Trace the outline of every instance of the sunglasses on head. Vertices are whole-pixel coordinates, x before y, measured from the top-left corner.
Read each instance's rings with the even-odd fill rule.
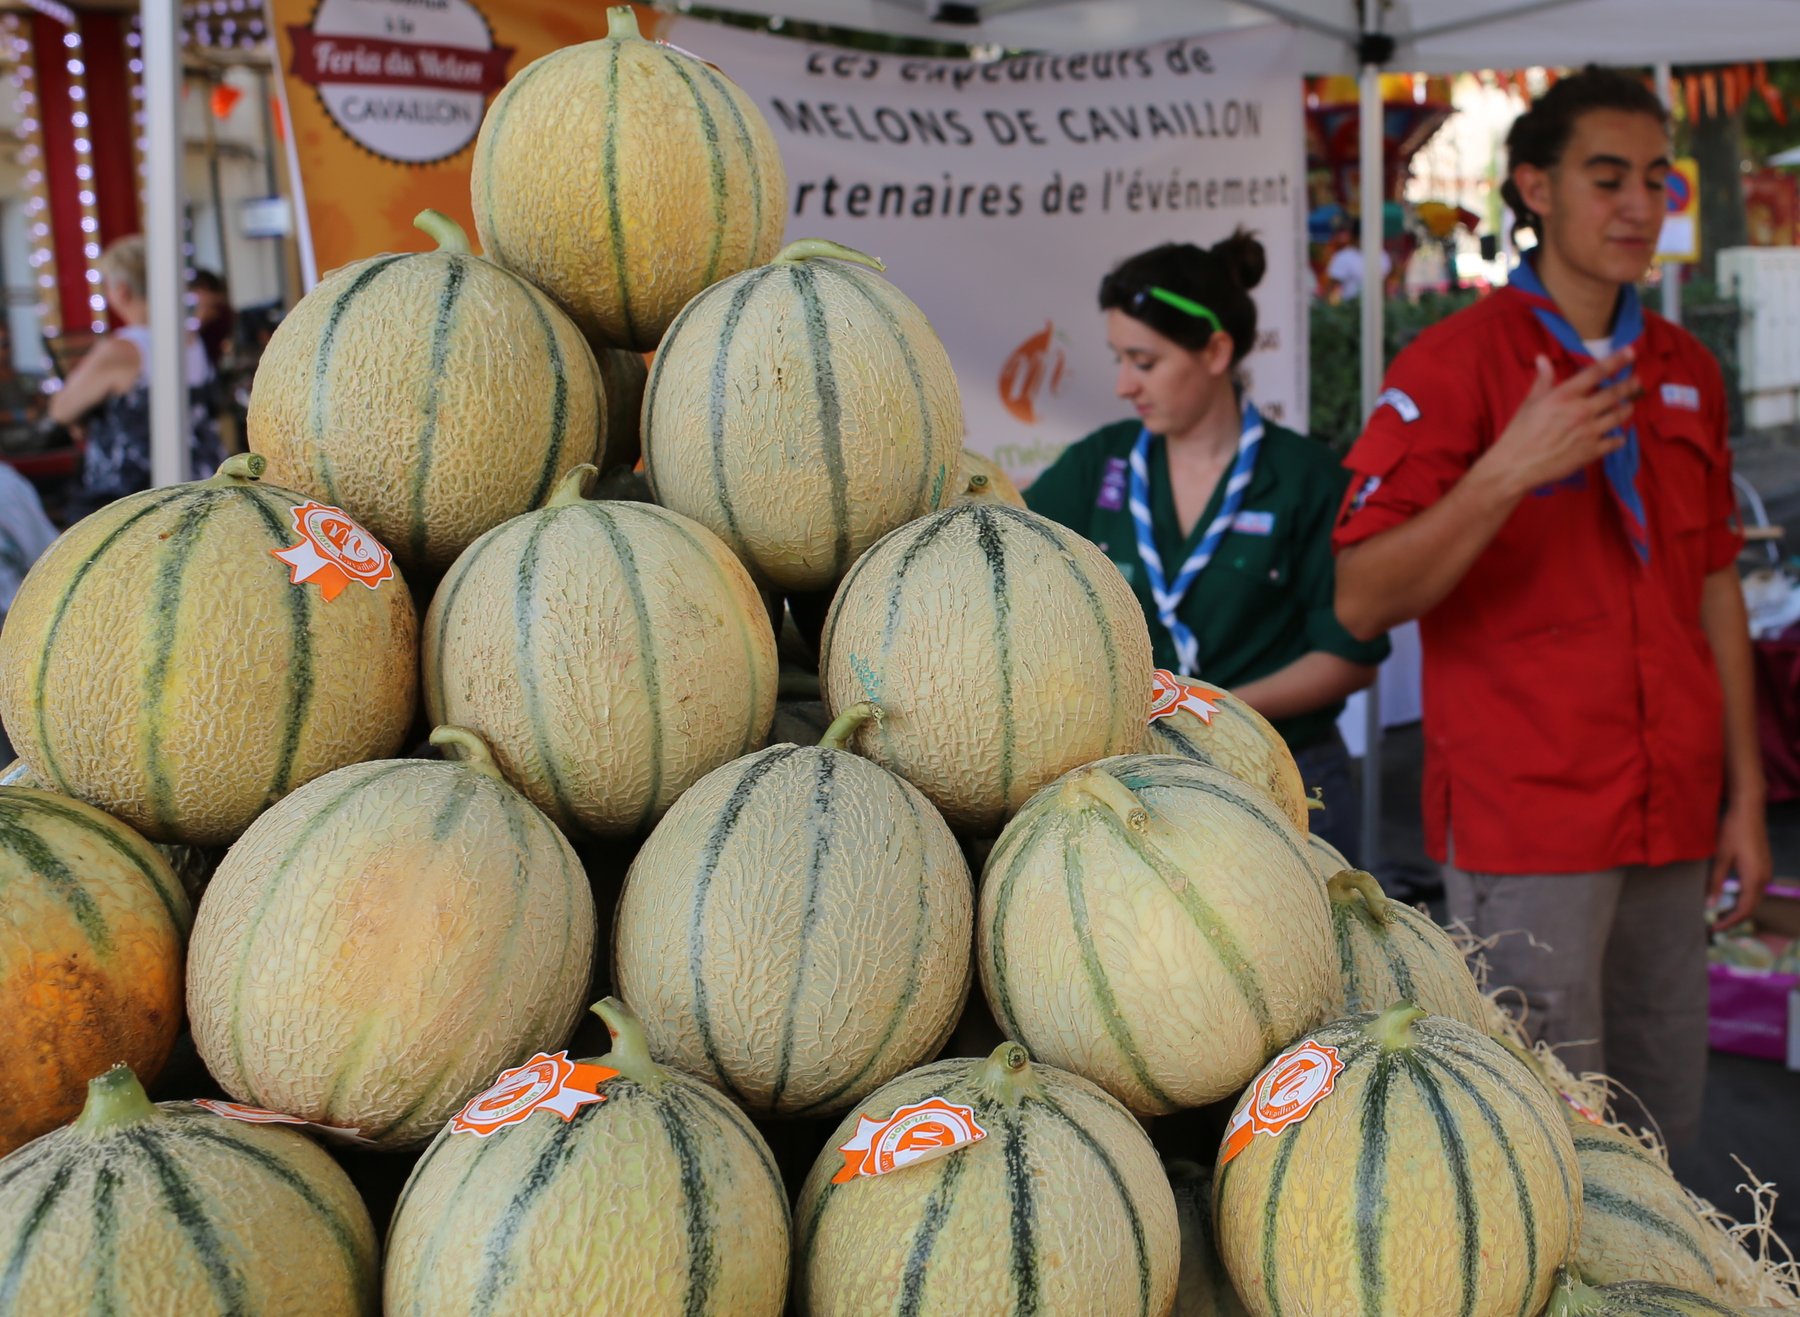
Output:
[[[1215,332],[1225,332],[1219,318],[1210,308],[1174,292],[1158,286],[1147,286],[1133,295],[1127,309],[1134,315],[1141,313],[1152,299],[1174,308],[1188,315],[1209,322]]]

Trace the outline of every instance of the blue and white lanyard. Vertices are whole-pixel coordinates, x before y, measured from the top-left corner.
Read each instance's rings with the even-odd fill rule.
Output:
[[[1198,640],[1177,612],[1191,586],[1210,561],[1242,507],[1264,431],[1262,418],[1255,406],[1246,400],[1243,405],[1240,437],[1237,452],[1227,478],[1222,507],[1172,582],[1168,582],[1156,544],[1150,504],[1148,457],[1152,437],[1147,429],[1142,429],[1130,455],[1129,505],[1135,524],[1139,557],[1144,565],[1159,618],[1173,639],[1181,674],[1199,676]]]

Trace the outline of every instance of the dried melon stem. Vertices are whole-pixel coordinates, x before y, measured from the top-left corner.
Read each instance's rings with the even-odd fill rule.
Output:
[[[989,478],[985,473],[975,472],[969,477],[967,492],[971,494],[977,494],[985,490],[990,482]]]
[[[161,1118],[135,1074],[127,1065],[119,1064],[89,1081],[87,1100],[73,1127],[77,1133],[89,1138],[100,1138],[145,1121]]]
[[[428,208],[418,213],[413,222],[414,226],[435,241],[440,252],[456,255],[472,255],[472,248],[466,233],[460,224],[451,217],[434,209]]]
[[[266,468],[267,461],[262,455],[251,453],[238,453],[230,456],[221,464],[216,473],[203,483],[216,486],[227,486],[260,479]]]
[[[608,8],[607,14],[608,30],[606,40],[641,39],[641,33],[635,13],[630,5],[616,5]]]
[[[1149,830],[1149,813],[1132,791],[1106,771],[1097,767],[1088,767],[1069,776],[1062,789],[1068,802],[1077,806],[1095,802],[1112,813],[1131,831],[1141,833]]]
[[[459,761],[464,765],[498,779],[503,779],[489,747],[482,737],[470,729],[453,725],[445,725],[434,728],[428,739],[432,746],[446,750],[454,749],[462,751]]]
[[[1391,1052],[1411,1047],[1414,1041],[1412,1024],[1429,1013],[1423,1008],[1406,1000],[1397,1003],[1364,1026],[1364,1032],[1386,1051]]]
[[[592,463],[582,463],[573,468],[559,481],[546,505],[548,507],[558,507],[574,505],[586,502],[599,474],[598,468]]]
[[[1041,1083],[1031,1068],[1029,1056],[1025,1048],[1016,1042],[1000,1044],[975,1070],[970,1081],[973,1086],[1004,1105],[1013,1106],[1026,1096],[1041,1095]]]
[[[608,996],[590,1008],[607,1026],[612,1037],[612,1047],[599,1063],[615,1070],[626,1079],[645,1087],[654,1087],[663,1083],[667,1075],[652,1059],[645,1034],[635,1014],[620,999]]]
[[[1348,869],[1339,872],[1328,881],[1328,891],[1333,902],[1347,904],[1360,900],[1369,917],[1378,925],[1384,926],[1389,922],[1388,899],[1376,879],[1366,871]]]
[[[883,715],[881,708],[875,703],[868,701],[858,701],[847,708],[832,721],[819,742],[821,748],[837,750],[847,750],[851,739],[865,723],[879,720]]]
[[[885,271],[885,264],[878,258],[826,239],[808,238],[794,241],[786,246],[774,257],[771,264],[792,264],[820,257],[837,259],[862,264],[878,271]]]

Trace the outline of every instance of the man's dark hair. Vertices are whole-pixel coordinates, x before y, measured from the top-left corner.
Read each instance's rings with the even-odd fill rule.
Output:
[[[1590,64],[1577,74],[1559,80],[1514,121],[1506,140],[1508,176],[1502,187],[1502,197],[1514,215],[1514,228],[1541,232],[1541,218],[1527,206],[1511,174],[1512,168],[1524,164],[1548,170],[1559,162],[1582,114],[1598,110],[1612,110],[1649,115],[1667,130],[1669,116],[1661,101],[1639,75]]]
[[[1144,294],[1153,286],[1211,309],[1233,342],[1233,365],[1241,361],[1254,345],[1258,308],[1248,292],[1259,283],[1266,269],[1266,253],[1253,234],[1241,228],[1207,250],[1191,244],[1164,244],[1126,259],[1103,279],[1098,295],[1101,310],[1119,309],[1182,346],[1195,351],[1208,344],[1214,331],[1210,322]]]
[[[197,268],[192,271],[188,286],[192,291],[224,294],[226,289],[221,277],[213,271],[203,268]]]

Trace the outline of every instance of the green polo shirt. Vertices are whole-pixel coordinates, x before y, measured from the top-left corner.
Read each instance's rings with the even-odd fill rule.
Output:
[[[1183,600],[1178,613],[1199,643],[1200,677],[1222,687],[1236,687],[1279,670],[1310,651],[1324,651],[1358,664],[1378,664],[1390,653],[1387,638],[1359,642],[1335,619],[1331,532],[1349,475],[1321,443],[1267,422],[1257,463],[1238,518]],[[1113,561],[1137,595],[1148,624],[1156,667],[1177,669],[1174,641],[1159,619],[1137,546],[1135,525],[1128,506],[1129,455],[1141,429],[1136,420],[1106,426],[1065,450],[1025,491],[1027,506],[1094,541]],[[1185,542],[1180,536],[1162,437],[1155,436],[1149,451],[1149,477],[1156,548],[1171,574],[1178,571],[1218,513],[1225,483],[1222,479]],[[1292,749],[1301,749],[1329,736],[1342,702],[1274,723]]]

